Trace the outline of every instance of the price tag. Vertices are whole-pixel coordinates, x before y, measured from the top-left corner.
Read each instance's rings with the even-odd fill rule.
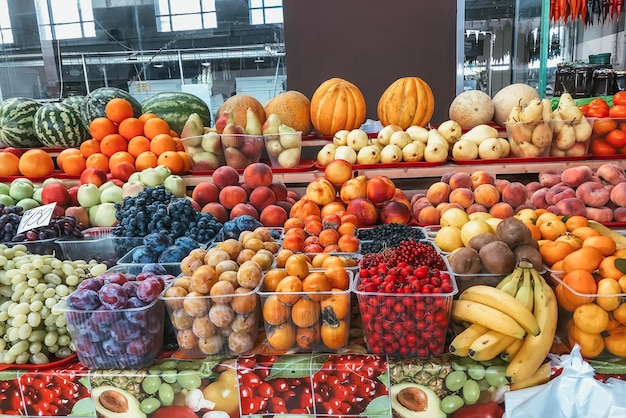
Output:
[[[41,226],[45,226],[49,224],[52,214],[57,203],[55,202],[49,204],[34,208],[27,211],[23,213],[22,218],[18,227],[17,232],[18,234],[22,232],[30,230]]]

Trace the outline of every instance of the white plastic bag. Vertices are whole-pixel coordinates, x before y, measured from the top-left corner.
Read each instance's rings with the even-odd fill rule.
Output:
[[[579,345],[575,345],[570,355],[562,356],[561,366],[563,370],[561,374],[546,384],[526,389],[505,393],[505,418],[594,418],[625,417],[623,406],[617,406],[616,415],[612,413],[613,395],[613,386],[602,383],[594,378],[595,370],[581,357]],[[619,387],[622,392],[624,387]],[[620,397],[624,397],[624,391]]]

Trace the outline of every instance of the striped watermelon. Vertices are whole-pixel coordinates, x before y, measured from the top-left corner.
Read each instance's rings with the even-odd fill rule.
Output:
[[[6,99],[0,103],[0,143],[10,147],[32,148],[41,147],[42,145],[36,136],[33,124],[34,120],[34,115],[41,106],[40,102],[27,98],[18,97]]]
[[[79,112],[80,112],[84,97],[85,96],[70,96],[64,99],[63,99],[62,103],[67,104],[73,107]]]
[[[138,118],[142,112],[141,103],[127,92],[121,89],[113,87],[101,87],[88,94],[84,99],[81,106],[81,118],[87,130],[91,122],[91,121],[99,117],[106,117],[105,108],[108,102],[114,98],[122,98],[128,101],[131,105],[133,109],[133,115]]]
[[[188,118],[193,113],[197,113],[206,127],[211,125],[211,117],[209,107],[202,99],[190,93],[182,92],[160,92],[146,99],[142,103],[142,109],[143,113],[152,113],[168,122],[170,128],[180,134],[184,125]]]
[[[79,147],[82,142],[88,138],[88,134],[82,123],[79,112],[72,106],[62,103],[48,103],[43,105],[36,113],[34,119],[34,126],[35,132],[40,141],[44,146],[51,147]]]

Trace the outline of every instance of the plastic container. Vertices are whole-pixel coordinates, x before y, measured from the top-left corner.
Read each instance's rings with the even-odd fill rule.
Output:
[[[621,156],[626,153],[626,146],[622,145],[622,132],[618,132],[614,133],[614,131],[621,131],[622,127],[626,127],[626,118],[614,118],[609,117],[605,118],[596,118],[594,121],[594,128],[590,140],[589,149],[589,153],[597,157],[610,157]]]
[[[227,165],[239,170],[243,170],[250,164],[259,162],[264,148],[264,140],[262,135],[228,134],[223,134],[220,136],[222,144],[225,162]]]
[[[64,259],[64,254],[62,249],[57,242],[58,238],[49,238],[49,239],[29,241],[13,242],[8,242],[2,243],[8,247],[13,247],[17,245],[23,245],[30,254],[50,255],[54,255],[57,259]]]
[[[272,168],[294,168],[299,167],[301,155],[301,140],[302,132],[296,132],[294,133],[290,133],[268,134],[264,135],[265,148],[269,158]]]
[[[366,292],[357,290],[361,278],[357,279],[357,287],[353,290],[356,293],[363,323],[365,340],[370,353],[385,355],[422,357],[437,356],[443,354],[446,348],[446,337],[453,299],[458,290],[454,274],[449,272],[453,286],[453,291],[449,293],[417,294]]]
[[[157,299],[145,307],[110,310],[81,311],[67,308],[63,309],[68,331],[76,348],[76,353],[81,364],[90,369],[119,369],[140,368],[150,366],[161,352],[163,337],[165,308],[163,301]]]
[[[118,260],[134,248],[142,244],[143,239],[138,237],[134,238],[109,236],[101,238],[76,240],[57,240],[56,242],[62,250],[65,258],[72,260],[89,260],[93,259],[106,264],[110,267],[116,264]]]
[[[145,247],[142,245],[138,245],[133,248],[120,258],[119,259],[116,264],[119,266],[129,267],[136,266],[142,267],[149,263],[137,263],[132,260],[134,260],[133,256],[135,252]],[[174,262],[170,263],[157,263],[164,267],[167,273],[172,275],[177,276],[181,274],[180,262]]]
[[[583,120],[573,121],[559,121],[553,120],[552,125],[554,133],[549,155],[551,157],[582,157],[587,155],[592,135],[595,118],[589,118],[583,117]],[[568,141],[567,139],[559,135],[559,131],[564,125],[569,125],[573,127],[575,142]],[[581,125],[589,124],[585,126]]]
[[[211,171],[225,164],[224,154],[220,136],[216,131],[199,136],[188,137],[182,140],[185,151],[190,157],[192,169],[196,171]]]
[[[215,296],[203,295],[187,295],[183,297],[168,297],[166,291],[161,298],[165,303],[168,315],[176,334],[180,353],[187,358],[204,358],[210,355],[238,355],[246,353],[254,347],[260,324],[260,315],[258,290],[262,283],[255,288],[232,295]],[[176,286],[176,280],[172,286]]]
[[[549,156],[553,137],[553,131],[551,123],[543,122],[516,122],[506,123],[507,136],[510,146],[510,156],[518,158],[544,158]],[[539,138],[539,131],[535,132],[536,128],[543,130],[542,134]],[[539,139],[532,141],[533,134]]]
[[[355,277],[349,269],[350,287],[346,290],[342,290],[318,292],[275,292],[263,291],[263,284],[259,293],[261,300],[262,315],[268,344],[272,349],[283,352],[334,352],[343,349],[347,346],[350,328],[351,308],[351,291]],[[309,275],[317,273],[312,270]]]
[[[589,63],[592,64],[610,64],[611,57],[611,53],[602,53],[598,54],[595,54],[589,55]]]
[[[626,346],[624,345],[623,332],[625,325],[623,325],[626,299],[626,293],[603,294],[599,296],[595,294],[583,294],[573,289],[561,279],[564,273],[557,273],[553,272],[548,275],[550,283],[555,291],[559,307],[557,334],[560,340],[570,348],[576,343],[581,345],[583,357],[599,360],[606,360],[610,361],[626,357]],[[598,313],[602,311],[594,307],[592,311],[587,305],[596,305],[611,314],[620,324],[610,330],[605,330],[598,333],[584,333],[577,332],[573,319],[575,309],[581,309],[579,318],[583,318],[584,323],[588,325],[597,326],[600,315],[593,316],[591,322],[584,320],[587,316],[584,312]],[[602,338],[604,348],[592,338]],[[601,350],[594,350],[592,346],[597,347]],[[598,344],[589,344],[593,342]]]

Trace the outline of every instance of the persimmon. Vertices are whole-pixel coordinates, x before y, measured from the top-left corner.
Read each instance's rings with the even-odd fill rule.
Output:
[[[290,348],[295,344],[296,338],[296,330],[290,323],[284,323],[274,327],[268,332],[266,337],[268,342],[273,348],[281,350],[286,350]]]
[[[285,323],[290,317],[291,311],[290,307],[284,304],[278,299],[278,295],[274,294],[268,296],[263,303],[262,313],[264,320],[267,324],[276,326]]]
[[[291,313],[291,318],[293,323],[298,327],[307,328],[318,322],[320,315],[320,303],[307,298],[301,298],[292,306]]]
[[[348,341],[349,327],[345,320],[341,320],[336,324],[328,324],[324,323],[321,327],[321,335],[322,341],[327,348],[332,349],[339,349],[345,347]]]

